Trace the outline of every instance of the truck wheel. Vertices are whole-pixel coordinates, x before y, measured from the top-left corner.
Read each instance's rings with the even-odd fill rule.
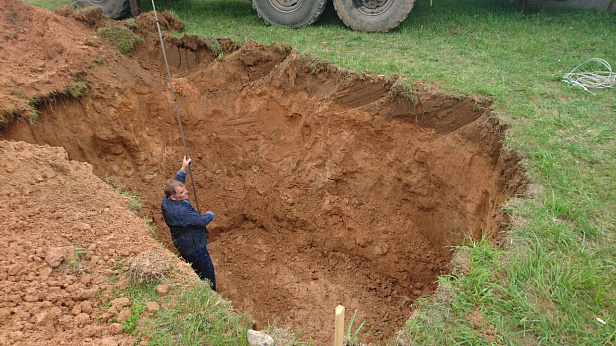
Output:
[[[319,18],[325,9],[325,5],[328,0],[252,0],[252,5],[258,14],[267,24],[280,26],[287,28],[299,28],[313,23]]]
[[[129,0],[72,0],[74,6],[78,8],[90,7],[91,6],[97,6],[102,7],[103,13],[113,19],[122,19],[127,17],[131,14]]]
[[[405,20],[413,7],[415,0],[333,0],[334,7],[340,19],[349,27],[353,30],[371,32],[386,32],[398,26],[401,22]]]

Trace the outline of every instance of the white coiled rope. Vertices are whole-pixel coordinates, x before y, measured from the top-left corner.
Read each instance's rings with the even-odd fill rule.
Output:
[[[607,61],[599,58],[590,58],[579,65],[570,72],[563,76],[563,81],[572,85],[580,87],[594,96],[596,94],[587,89],[592,88],[601,89],[613,87],[616,83],[616,75]],[[607,70],[597,70],[605,68]]]

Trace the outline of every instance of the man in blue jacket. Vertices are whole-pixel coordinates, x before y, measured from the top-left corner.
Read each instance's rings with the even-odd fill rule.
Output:
[[[190,158],[184,157],[181,169],[177,173],[175,179],[167,181],[164,187],[164,191],[165,195],[162,201],[161,206],[163,217],[170,230],[173,243],[176,248],[187,262],[191,263],[192,267],[202,280],[208,280],[212,289],[216,292],[216,285],[214,267],[208,252],[206,248],[207,242],[206,236],[207,230],[206,226],[214,219],[214,213],[207,211],[204,215],[200,215],[191,205],[187,199],[188,193],[184,185],[188,167],[191,161]]]

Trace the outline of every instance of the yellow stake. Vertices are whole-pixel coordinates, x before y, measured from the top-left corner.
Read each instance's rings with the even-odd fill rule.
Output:
[[[341,346],[343,345],[344,337],[344,313],[345,309],[342,305],[338,305],[335,310],[335,337],[334,346]]]

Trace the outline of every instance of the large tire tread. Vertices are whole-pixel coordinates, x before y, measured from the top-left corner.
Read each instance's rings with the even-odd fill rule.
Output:
[[[82,8],[94,6],[98,6],[102,7],[104,14],[109,17],[113,19],[123,19],[129,17],[131,13],[129,0],[102,0],[95,3],[89,0],[72,0],[74,6],[78,8]]]
[[[284,14],[275,12],[268,3],[268,0],[251,0],[252,6],[257,13],[257,14],[266,24],[288,28],[301,28],[312,24],[318,20],[324,11],[328,0],[314,0],[313,5],[303,17],[297,18],[300,20],[294,20],[291,22],[286,18]]]
[[[357,31],[372,32],[386,32],[399,26],[408,16],[413,7],[415,0],[396,0],[392,8],[383,14],[372,17],[362,14],[355,8],[353,0],[333,0],[334,7],[339,17],[347,27]]]

